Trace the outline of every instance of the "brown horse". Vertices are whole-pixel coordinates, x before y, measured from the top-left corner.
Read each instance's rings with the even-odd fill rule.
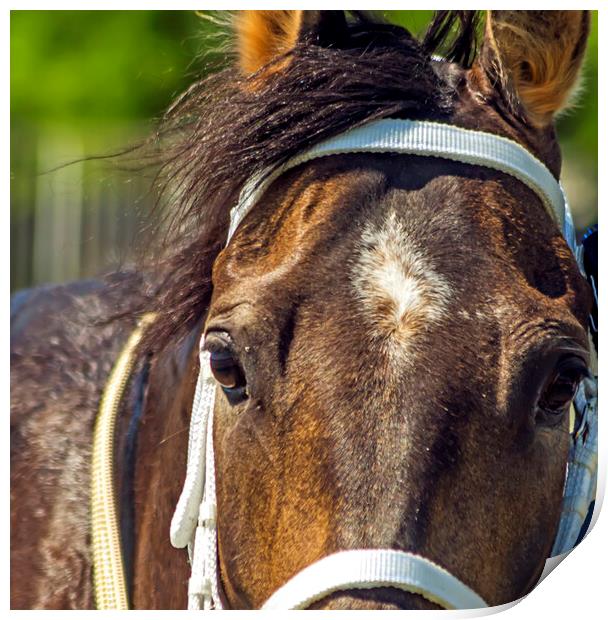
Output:
[[[238,64],[192,87],[169,111],[161,127],[163,169],[174,197],[171,214],[176,246],[159,274],[144,270],[18,294],[12,310],[11,525],[11,592],[13,608],[93,608],[88,505],[92,431],[103,385],[140,312],[153,309],[158,317],[142,342],[118,420],[116,474],[131,605],[136,608],[185,608],[189,570],[187,554],[169,545],[169,525],[185,473],[188,420],[198,368],[197,342],[204,331],[206,346],[225,361],[215,409],[219,572],[225,607],[256,608],[293,575],[319,558],[343,549],[386,548],[417,552],[446,568],[493,605],[513,601],[535,586],[551,548],[559,518],[568,446],[568,408],[588,362],[587,320],[591,294],[561,233],[533,191],[512,177],[480,166],[405,155],[348,154],[319,159],[288,171],[270,186],[225,247],[229,211],[248,178],[343,130],[380,118],[428,119],[507,137],[529,149],[559,179],[560,154],[552,121],[575,87],[588,33],[588,15],[583,11],[491,12],[478,54],[475,48],[475,14],[439,12],[421,43],[400,27],[374,21],[365,13],[268,11],[240,13],[235,19]],[[333,593],[315,604],[319,608],[434,608],[424,597],[388,588]]]

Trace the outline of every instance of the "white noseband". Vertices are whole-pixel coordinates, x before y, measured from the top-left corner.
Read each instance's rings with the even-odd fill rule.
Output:
[[[338,552],[323,558],[305,568],[275,592],[263,605],[263,609],[304,609],[332,593],[354,589],[368,589],[390,587],[420,595],[426,599],[446,609],[466,609],[488,607],[483,599],[449,572],[422,556],[390,549],[358,549]]]
[[[582,271],[582,254],[577,244],[570,211],[560,185],[543,163],[514,141],[494,135],[434,122],[385,119],[369,123],[321,143],[270,172],[254,177],[243,189],[238,205],[232,210],[227,243],[239,224],[271,183],[289,169],[319,157],[348,153],[392,153],[439,157],[498,170],[520,180],[537,194],[562,231]],[[321,559],[294,576],[270,597],[263,608],[272,609],[302,609],[332,593],[352,589],[390,587],[417,594],[445,608],[475,608],[487,606],[483,599],[455,576],[426,558],[410,553],[388,549],[344,550]],[[212,423],[216,389],[216,384],[210,370],[208,353],[201,351],[199,376],[194,399],[190,430],[186,479],[171,525],[171,543],[178,548],[188,546],[192,564],[192,574],[189,584],[189,609],[222,609],[217,562],[216,502]],[[587,379],[582,383],[574,403],[583,421],[572,438],[567,470],[562,515],[552,555],[563,553],[575,545],[591,502],[594,498],[597,474],[597,395],[594,381]]]

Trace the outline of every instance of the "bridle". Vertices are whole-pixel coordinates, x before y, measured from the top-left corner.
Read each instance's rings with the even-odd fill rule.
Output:
[[[537,194],[560,228],[584,275],[582,251],[576,240],[571,214],[561,186],[544,164],[514,141],[495,135],[435,122],[389,119],[371,122],[323,142],[272,170],[255,177],[243,188],[238,204],[232,211],[227,243],[247,214],[274,180],[291,168],[320,157],[349,153],[391,153],[437,157],[498,170],[520,180]],[[427,558],[411,553],[389,549],[356,549],[337,552],[323,558],[307,567],[278,589],[262,607],[272,609],[305,608],[331,593],[356,588],[391,587],[420,595],[445,608],[475,608],[488,606],[483,599],[455,576]],[[201,349],[200,368],[193,404],[189,438],[186,480],[171,524],[171,543],[178,548],[188,547],[192,570],[188,588],[188,609],[221,609],[223,605],[218,570],[217,545],[217,513],[213,443],[213,413],[217,386],[210,370],[208,353]],[[567,552],[577,543],[595,495],[597,472],[597,384],[595,378],[588,378],[581,383],[574,402],[577,422],[571,430],[571,443],[565,479],[561,519],[550,557]]]

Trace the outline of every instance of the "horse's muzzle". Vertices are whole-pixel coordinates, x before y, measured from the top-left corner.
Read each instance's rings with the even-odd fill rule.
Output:
[[[312,604],[308,609],[321,610],[435,610],[443,608],[427,600],[423,597],[412,593],[402,591],[395,588],[388,587],[369,590],[355,589],[344,592],[336,592]]]

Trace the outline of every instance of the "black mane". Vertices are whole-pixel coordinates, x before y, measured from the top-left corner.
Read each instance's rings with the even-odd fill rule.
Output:
[[[211,264],[225,243],[229,214],[245,181],[256,172],[275,166],[324,139],[374,119],[389,117],[440,119],[449,115],[455,93],[435,75],[431,55],[440,54],[446,59],[468,67],[475,56],[479,15],[475,11],[437,12],[421,42],[404,28],[371,19],[368,14],[352,13],[347,34],[339,44],[326,48],[304,41],[253,76],[245,77],[235,68],[224,69],[193,84],[167,111],[151,143],[160,162],[160,181],[165,209],[162,228],[166,247],[171,249],[161,264],[162,280],[156,298],[158,318],[146,344],[157,348],[192,329],[203,317],[211,295]]]

